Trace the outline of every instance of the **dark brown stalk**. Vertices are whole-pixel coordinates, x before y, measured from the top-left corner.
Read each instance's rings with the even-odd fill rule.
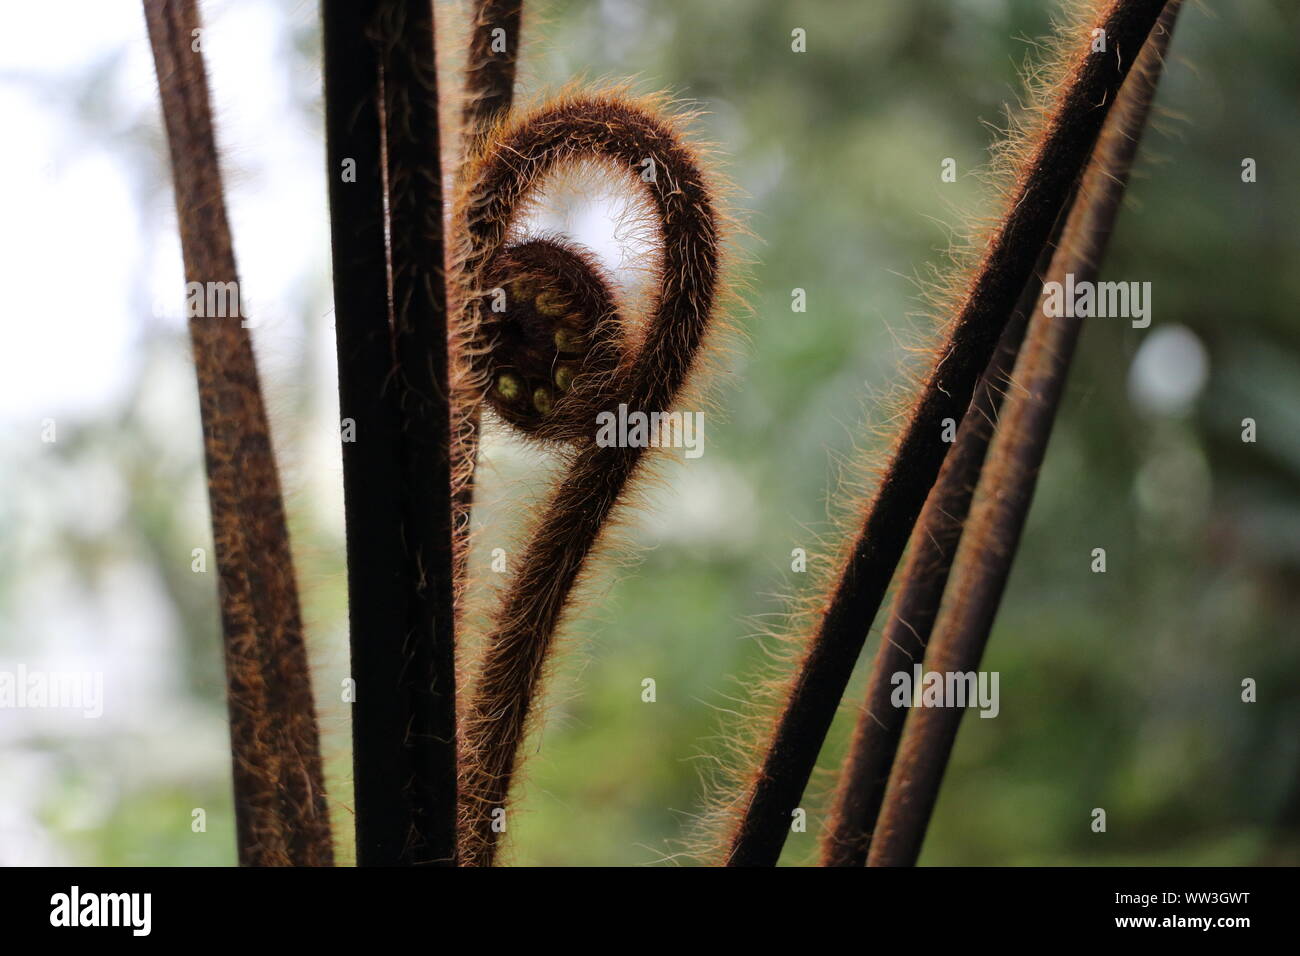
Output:
[[[924,656],[965,521],[1012,370],[1032,311],[1036,307],[1064,217],[1058,217],[1058,224],[1018,302],[956,434],[953,449],[946,458],[910,538],[899,587],[873,665],[852,743],[843,763],[832,816],[822,842],[822,866],[860,866],[865,864],[871,834],[903,727],[906,711],[891,705],[894,673],[908,670]]]
[[[523,0],[475,0],[467,59],[462,117],[462,180],[469,157],[480,151],[492,127],[509,113],[512,102],[521,31]],[[477,401],[477,389],[470,385],[455,392],[468,398],[456,410],[453,450],[455,554],[455,574],[459,592],[465,586],[470,544],[470,534],[481,410]]]
[[[1039,303],[1015,371],[1016,389],[1005,404],[991,455],[984,470],[950,588],[949,603],[939,621],[926,662],[928,672],[972,672],[977,669],[1012,566],[1082,324],[1080,318],[1048,317]],[[1122,90],[1099,141],[1046,281],[1061,283],[1069,272],[1079,281],[1093,281],[1114,225],[1140,137],[1146,123],[1180,0],[1170,0]],[[869,853],[871,866],[906,866],[916,862],[964,710],[958,707],[922,708],[909,717]]]
[[[244,865],[332,865],[333,856],[313,698],[290,547],[274,454],[249,333],[242,325],[240,308],[234,316],[191,316],[189,327],[198,382],[225,647],[239,860]],[[238,281],[217,156],[203,56],[191,47],[201,25],[193,0],[145,0],[144,9],[154,56],[169,147],[187,283],[234,283]]]
[[[400,741],[408,757],[411,777],[407,785],[413,832],[405,852],[406,862],[454,864],[456,851],[457,763],[455,680],[455,649],[448,326],[443,225],[444,218],[434,13],[430,0],[390,0],[381,12],[382,74],[389,181],[390,244],[400,451],[403,550],[406,558],[409,591],[399,695],[403,709]]]
[[[455,860],[456,750],[448,360],[438,108],[432,11],[428,0],[327,0],[322,6],[326,111],[341,415],[356,431],[343,445],[352,648],[354,773],[358,864],[363,865],[453,864]],[[390,259],[385,259],[384,196],[388,195]],[[344,160],[355,160],[355,182],[342,177]]]
[[[662,231],[660,290],[641,354],[632,356],[610,377],[608,410],[618,400],[639,411],[668,411],[692,368],[710,320],[718,290],[719,226],[710,188],[692,148],[646,104],[613,95],[568,96],[508,123],[471,169],[454,221],[464,224],[466,245],[460,262],[468,326],[479,313],[486,277],[492,275],[519,205],[557,166],[585,159],[598,160],[647,191]],[[539,518],[536,531],[516,562],[518,569],[492,627],[478,683],[466,716],[462,795],[461,855],[465,865],[491,865],[517,759],[561,614],[616,503],[644,458],[642,448],[597,445],[594,420],[574,444],[571,466]],[[635,178],[646,158],[653,158],[657,175],[651,183]]]
[[[389,379],[394,363],[389,311],[380,120],[378,51],[369,36],[380,0],[325,0],[322,4],[324,95],[340,410],[344,431],[342,450],[351,645],[351,676],[358,686],[352,716],[356,856],[358,865],[381,865],[399,860],[409,831],[400,743],[399,716],[391,687],[395,687],[392,644],[405,628],[404,565],[400,532],[400,479],[396,452],[399,430]],[[345,164],[354,164],[355,182],[346,179]]]
[[[941,437],[944,418],[961,418],[1055,222],[1090,154],[1110,105],[1162,8],[1164,0],[1110,0],[1094,24],[1106,32],[1108,53],[1092,54],[1090,31],[1076,37],[1057,98],[1048,107],[1041,133],[1018,174],[1007,211],[984,251],[933,368],[867,511],[860,532],[796,674],[727,854],[728,865],[775,865],[785,841],[792,811],[797,808],[850,676],[909,535],[949,448]]]

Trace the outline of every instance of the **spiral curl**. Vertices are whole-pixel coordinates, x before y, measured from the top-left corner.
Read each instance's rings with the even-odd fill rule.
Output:
[[[610,515],[644,457],[644,449],[596,444],[596,415],[621,403],[645,411],[669,410],[696,364],[720,295],[721,219],[715,205],[716,188],[662,100],[610,92],[564,94],[529,112],[505,119],[470,163],[453,218],[462,244],[456,262],[460,327],[472,381],[501,418],[529,436],[568,443],[571,467],[552,493],[517,564],[518,569],[493,619],[477,685],[464,717],[460,788],[462,864],[491,866],[496,848],[495,811],[503,809],[556,629]],[[518,213],[551,173],[583,161],[595,161],[644,190],[657,223],[661,248],[657,269],[658,284],[638,348],[632,345],[606,276],[592,254],[571,243],[549,239],[507,244]],[[505,309],[492,312],[493,290],[505,290]]]

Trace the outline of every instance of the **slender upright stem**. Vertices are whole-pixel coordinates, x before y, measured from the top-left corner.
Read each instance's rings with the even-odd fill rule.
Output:
[[[1078,317],[1049,317],[1039,304],[1015,370],[1016,389],[1004,407],[992,453],[987,461],[949,590],[949,602],[938,623],[926,662],[927,669],[944,673],[973,672],[979,665],[1016,553],[1082,324]],[[1180,1],[1170,0],[1119,96],[1099,140],[1046,281],[1061,282],[1071,273],[1077,282],[1093,282],[1119,210],[1139,140],[1146,123]],[[911,866],[918,856],[964,710],[948,707],[920,709],[910,716],[891,776],[868,859],[872,866]]]
[[[233,315],[191,316],[189,328],[197,374],[222,618],[230,716],[238,854],[242,865],[332,865],[333,857],[313,697],[290,546],[275,459],[250,338],[238,307]],[[203,57],[194,40],[201,26],[194,0],[145,0],[144,9],[154,56],[169,146],[186,279],[191,288],[234,290],[238,304],[238,277],[225,207]]]
[[[434,14],[430,0],[392,0],[389,5],[394,20],[381,63],[385,104],[396,363],[404,550],[409,590],[401,689],[406,709],[403,744],[410,758],[412,778],[407,787],[416,837],[409,848],[410,863],[455,863],[457,794],[454,601],[448,327],[443,222],[442,166]]]
[[[455,859],[456,780],[454,626],[452,610],[450,440],[439,130],[432,8],[428,0],[324,0],[323,8],[327,135],[347,527],[353,681],[353,740],[358,864],[367,865],[451,864]],[[391,258],[385,256],[385,201],[392,212],[387,231]]]
[[[789,821],[800,800],[864,642],[912,529],[950,446],[942,440],[943,420],[961,418],[1056,220],[1086,162],[1109,108],[1165,0],[1110,0],[1096,21],[1109,43],[1106,55],[1091,53],[1092,33],[1080,35],[1061,90],[1020,174],[1007,211],[987,247],[942,349],[864,518],[862,528],[798,670],[728,852],[728,865],[776,865],[789,830]]]

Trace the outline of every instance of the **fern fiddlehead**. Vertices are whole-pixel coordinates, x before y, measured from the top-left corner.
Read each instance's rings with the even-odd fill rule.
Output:
[[[530,435],[569,443],[572,463],[543,510],[492,625],[477,684],[463,722],[461,857],[466,865],[491,865],[497,843],[492,814],[502,811],[557,626],[605,524],[645,456],[643,448],[598,445],[595,414],[622,404],[633,410],[668,411],[695,365],[718,299],[721,228],[712,185],[692,147],[655,99],[633,99],[619,93],[566,94],[527,114],[507,120],[470,165],[454,219],[462,245],[457,266],[462,332],[474,345],[482,389],[501,417]],[[593,258],[571,244],[547,240],[507,244],[518,209],[552,172],[582,160],[594,160],[646,192],[660,231],[659,284],[639,349],[629,347],[605,277]],[[507,311],[493,314],[488,302],[493,287],[505,291]]]

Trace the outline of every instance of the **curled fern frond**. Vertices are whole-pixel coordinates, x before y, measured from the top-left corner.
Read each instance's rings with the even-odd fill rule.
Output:
[[[569,92],[502,124],[471,163],[453,219],[462,243],[457,263],[461,332],[468,342],[481,389],[505,420],[536,439],[565,442],[570,465],[541,514],[493,621],[476,687],[463,721],[461,856],[466,865],[491,865],[496,846],[494,815],[504,811],[517,759],[557,629],[569,599],[618,502],[646,456],[644,448],[608,446],[596,442],[597,414],[622,406],[645,413],[670,411],[697,362],[719,298],[722,229],[713,184],[699,155],[658,98],[637,99],[618,91],[603,93]],[[614,307],[607,280],[592,256],[570,244],[547,240],[510,243],[518,214],[550,175],[580,162],[595,162],[643,193],[659,229],[658,287],[633,349],[623,331],[632,323]],[[505,292],[506,311],[492,313],[493,288]]]
[[[556,238],[532,239],[506,248],[493,262],[487,278],[503,307],[501,311],[491,310],[483,316],[482,338],[491,345],[476,355],[488,386],[486,399],[498,415],[516,429],[539,440],[577,442],[592,433],[596,415],[608,405],[607,387],[627,345],[620,327],[617,305],[605,270],[592,254],[575,243]]]

